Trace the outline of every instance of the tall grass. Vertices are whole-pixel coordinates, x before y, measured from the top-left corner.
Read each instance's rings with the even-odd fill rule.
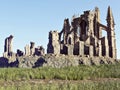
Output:
[[[0,68],[0,90],[120,90],[120,64],[115,64],[117,65],[110,65],[92,66],[87,66],[81,65],[77,67],[71,67],[59,68],[43,67],[31,69],[23,68]],[[56,82],[46,83],[34,83],[28,82],[34,80],[38,80],[40,79],[45,80],[43,79],[48,80],[54,79]],[[103,79],[104,78],[117,78],[117,80],[107,80],[107,81]],[[62,81],[63,80],[65,81],[63,82],[58,82],[57,81],[58,79]],[[100,78],[104,80],[102,81],[103,80],[98,81],[100,80],[97,78]],[[84,80],[84,82],[80,81],[83,80]],[[68,81],[70,82],[67,82]]]
[[[117,65],[109,65],[93,66],[86,66],[82,65],[77,67],[71,67],[59,68],[43,67],[31,69],[23,68],[0,68],[0,81],[3,80],[3,81],[7,81],[12,80],[12,81],[17,80],[21,80],[38,79],[52,79],[69,80],[80,80],[87,79],[104,78],[120,78],[120,64],[115,64]]]

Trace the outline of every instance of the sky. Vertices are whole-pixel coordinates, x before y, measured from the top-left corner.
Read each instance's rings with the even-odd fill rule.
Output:
[[[35,45],[36,47],[41,45],[46,48],[47,48],[48,39],[48,35],[49,31],[54,30],[56,30],[61,31],[63,26],[63,22],[65,18],[69,18],[70,22],[71,20],[73,15],[78,15],[76,16],[83,14],[83,11],[90,10],[95,10],[93,9],[97,6],[100,10],[101,23],[107,25],[106,21],[107,11],[108,6],[110,6],[112,9],[113,14],[115,23],[116,42],[117,44],[117,57],[120,58],[120,34],[120,4],[119,6],[120,1],[118,0],[0,0],[0,55],[1,57],[4,51],[4,42],[5,38],[11,35],[13,35],[14,36],[13,41],[13,50],[15,53],[17,49],[22,49],[20,50],[24,51],[24,47],[26,44],[30,44],[30,40],[31,41],[35,42]]]

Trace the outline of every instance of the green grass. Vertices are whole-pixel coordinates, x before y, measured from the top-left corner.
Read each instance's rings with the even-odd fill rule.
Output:
[[[82,80],[87,79],[104,78],[120,78],[120,64],[115,64],[117,65],[109,65],[93,66],[86,66],[82,65],[77,67],[73,67],[59,68],[61,69],[57,68],[45,67],[30,69],[22,68],[0,68],[0,80],[8,81],[9,80],[13,80],[11,81],[17,80],[21,80],[38,79],[52,79],[69,80]]]
[[[115,64],[117,65],[110,65],[92,66],[87,66],[81,65],[77,67],[71,67],[59,68],[43,67],[31,69],[23,68],[0,68],[0,86],[0,90],[120,90],[120,64]],[[74,81],[79,81],[76,83],[71,83],[73,82],[65,83],[54,83],[38,84],[28,83],[29,80],[58,80],[69,81],[73,80]],[[115,78],[119,80],[117,81],[113,80],[109,81],[94,81],[99,78],[103,79],[106,78]],[[13,82],[12,84],[9,84],[9,83],[6,85],[1,83],[8,82],[10,81]],[[23,83],[21,82],[20,84],[13,83],[16,82],[18,81],[25,81],[25,83]],[[88,81],[89,82],[81,82],[81,80],[85,81],[88,80]],[[91,80],[90,83],[89,80],[90,80]]]

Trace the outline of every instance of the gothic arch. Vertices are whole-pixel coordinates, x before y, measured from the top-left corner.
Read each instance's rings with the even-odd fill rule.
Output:
[[[72,43],[73,45],[73,40],[72,35],[69,35],[67,39],[67,43],[71,45]]]

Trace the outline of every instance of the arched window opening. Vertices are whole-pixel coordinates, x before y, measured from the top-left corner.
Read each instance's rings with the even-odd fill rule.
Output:
[[[82,20],[80,24],[81,32],[82,36],[83,34],[86,35],[87,31],[87,24],[85,20]]]
[[[80,38],[80,36],[81,28],[78,26],[77,29],[77,33]]]
[[[63,43],[64,37],[63,38],[63,33],[62,33],[59,38],[61,43]]]
[[[104,30],[102,30],[102,37],[106,37],[107,36],[107,32]]]
[[[72,44],[72,41],[71,37],[69,37],[68,42],[70,44]]]

